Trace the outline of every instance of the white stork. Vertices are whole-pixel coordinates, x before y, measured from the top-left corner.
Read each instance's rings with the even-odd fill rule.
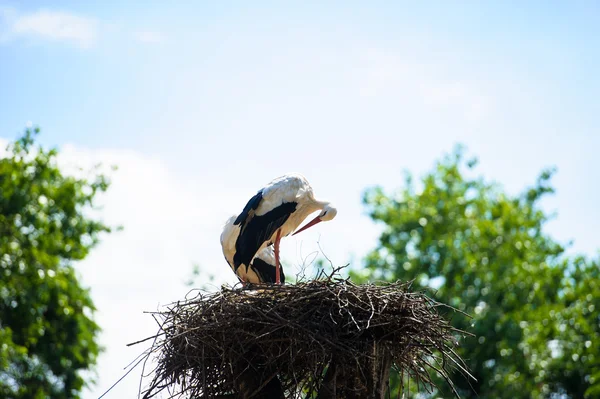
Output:
[[[280,239],[288,235],[298,228],[304,219],[315,211],[321,211],[316,217],[292,235],[294,235],[317,224],[322,221],[330,221],[336,216],[337,210],[327,201],[322,201],[315,199],[312,188],[304,176],[296,173],[292,173],[278,177],[257,192],[247,203],[241,213],[228,219],[221,234],[221,244],[225,258],[236,274],[244,282],[257,283],[273,281],[266,274],[260,271],[259,267],[265,269],[273,267],[269,257],[269,247],[273,244],[275,277],[275,284],[281,284],[279,254]]]

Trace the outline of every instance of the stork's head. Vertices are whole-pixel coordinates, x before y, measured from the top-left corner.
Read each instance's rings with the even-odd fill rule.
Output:
[[[321,212],[318,216],[317,218],[321,221],[329,221],[333,219],[334,219],[337,214],[337,209],[330,204],[328,202],[323,208]]]
[[[293,235],[297,234],[315,225],[320,222],[325,221],[329,221],[335,218],[337,214],[337,209],[329,203],[324,203],[321,211],[317,217],[312,220],[303,227],[292,234]]]

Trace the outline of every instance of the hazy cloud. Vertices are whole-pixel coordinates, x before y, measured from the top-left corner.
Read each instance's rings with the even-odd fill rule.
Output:
[[[34,11],[22,11],[9,7],[0,7],[0,43],[18,40],[37,40],[68,43],[82,49],[93,48],[102,37],[116,37],[125,38],[139,43],[152,44],[160,44],[166,42],[166,37],[163,33],[152,30],[132,30],[122,25],[100,20],[96,18],[77,14],[62,10],[41,9]]]
[[[0,18],[2,29],[0,34],[4,42],[21,38],[30,38],[54,41],[68,42],[82,48],[89,48],[93,46],[97,39],[99,34],[99,21],[96,19],[62,11],[55,11],[43,9],[27,13],[20,13],[16,10],[11,8],[0,9]]]

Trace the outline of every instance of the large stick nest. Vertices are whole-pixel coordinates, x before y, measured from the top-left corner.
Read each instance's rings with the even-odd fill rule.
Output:
[[[457,368],[468,375],[463,363],[454,351],[457,336],[465,332],[455,330],[439,313],[442,306],[422,293],[409,292],[410,284],[404,282],[355,285],[347,279],[335,278],[333,274],[324,278],[292,285],[250,287],[235,289],[223,287],[216,293],[199,293],[195,298],[169,305],[166,310],[153,313],[161,328],[146,356],[156,354],[157,362],[152,379],[143,394],[145,398],[150,398],[165,390],[172,397],[209,398],[238,397],[243,378],[250,370],[262,381],[261,388],[274,376],[278,378],[287,397],[315,397],[320,389],[325,371],[332,360],[358,369],[373,360],[369,344],[384,345],[393,367],[428,391],[435,386],[431,376],[436,373],[453,386],[449,377],[451,368]]]

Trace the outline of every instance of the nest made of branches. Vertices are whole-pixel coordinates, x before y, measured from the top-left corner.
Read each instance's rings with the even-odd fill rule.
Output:
[[[166,390],[170,397],[208,398],[247,397],[239,394],[242,378],[251,371],[266,383],[275,376],[287,397],[317,398],[328,366],[333,361],[360,370],[361,366],[373,363],[372,343],[382,345],[393,367],[428,391],[434,387],[432,375],[437,373],[453,388],[449,375],[453,367],[468,375],[466,368],[454,350],[458,336],[465,333],[453,328],[440,312],[442,305],[422,293],[410,292],[410,284],[405,282],[356,285],[347,279],[336,277],[334,273],[311,281],[279,286],[258,286],[242,288],[221,287],[220,291],[212,293],[200,291],[195,298],[169,305],[165,310],[153,313],[160,328],[146,357],[155,356],[156,365],[150,382],[142,393],[145,398],[150,398]]]

